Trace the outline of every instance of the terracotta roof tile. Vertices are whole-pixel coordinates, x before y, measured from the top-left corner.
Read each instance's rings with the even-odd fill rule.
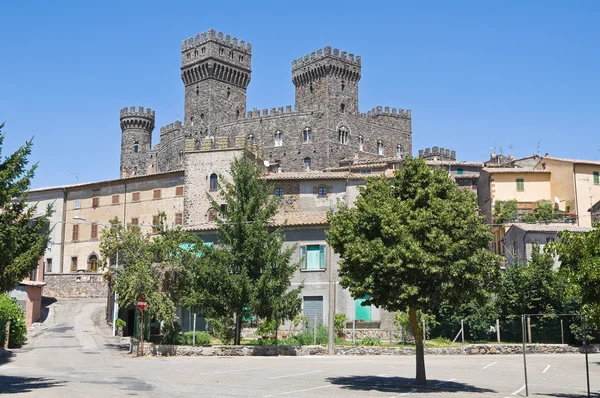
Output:
[[[278,180],[313,180],[336,179],[364,179],[364,176],[356,174],[344,172],[284,172],[280,173],[274,173],[266,175],[264,178],[269,181]]]
[[[546,174],[544,173],[551,174],[550,170],[543,170],[523,168],[497,168],[491,167],[493,168],[483,168],[483,171],[485,171],[490,174],[499,173],[514,173],[518,174],[531,173],[539,173]]]
[[[528,232],[548,232],[555,233],[563,231],[580,232],[587,232],[593,229],[590,227],[581,227],[573,224],[563,223],[534,224],[526,223],[514,223],[511,227],[515,227]]]
[[[273,217],[272,222],[272,226],[298,226],[321,225],[327,225],[327,212],[291,212],[289,213],[280,213]],[[186,231],[215,231],[219,228],[215,222],[185,226],[181,228]]]

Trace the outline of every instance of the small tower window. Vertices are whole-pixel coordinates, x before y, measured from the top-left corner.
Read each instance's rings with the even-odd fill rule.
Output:
[[[305,143],[313,142],[312,141],[312,133],[311,129],[307,127],[307,128],[304,129],[303,134],[303,139]]]
[[[377,145],[377,154],[379,155],[383,155],[383,144],[381,140],[378,140]]]
[[[203,47],[201,49],[202,54],[204,54],[206,49],[207,48]]]
[[[223,56],[222,55],[224,54],[224,50],[225,49],[221,48],[219,50],[219,55]]]
[[[311,158],[309,157],[305,157],[303,163],[304,161],[304,170],[306,171],[310,171],[311,163]]]
[[[345,86],[345,84],[342,80],[341,87],[341,91],[344,92]]]
[[[361,134],[358,139],[358,143],[359,151],[361,151],[361,153],[364,149],[364,138]]]
[[[309,87],[310,93],[313,93],[314,91],[313,85],[311,83]]]
[[[338,130],[338,135],[339,143],[346,145],[348,142],[348,131],[343,127]]]
[[[396,148],[396,157],[402,159],[404,155],[404,152],[402,147],[399,143]]]
[[[343,103],[341,103],[340,108],[341,113],[345,113],[345,104]]]
[[[218,178],[217,174],[214,173],[210,175],[210,179],[209,190],[213,192],[218,190]]]
[[[253,144],[256,144],[256,139],[254,135],[253,134],[249,134],[247,137],[247,141]]]
[[[236,109],[236,118],[239,118],[240,114],[240,110],[238,109]]]
[[[88,258],[88,270],[92,272],[97,272],[98,266],[98,258],[96,254],[91,254]]]
[[[191,125],[193,126],[194,124],[194,118],[192,115],[190,118]]]
[[[274,144],[276,147],[284,145],[283,144],[282,138],[282,133],[279,131],[277,131],[274,136]]]
[[[139,151],[139,143],[136,141],[134,144],[134,153],[138,153]]]
[[[196,87],[196,95],[199,96],[199,89],[200,88]]]
[[[275,196],[278,197],[282,197],[284,193],[284,192],[283,188],[276,188],[275,191]]]
[[[230,98],[231,92],[230,88],[228,88],[227,91],[227,99],[228,99]]]
[[[202,113],[201,112],[200,117],[201,120],[204,119],[204,113]]]

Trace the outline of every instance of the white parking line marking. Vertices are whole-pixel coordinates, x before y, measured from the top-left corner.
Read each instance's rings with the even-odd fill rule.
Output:
[[[499,362],[494,362],[492,363],[487,365],[482,368],[482,370],[484,370],[493,365],[498,363]]]
[[[316,387],[307,389],[297,390],[285,392],[278,393],[270,395],[266,395],[262,397],[265,398],[283,395],[291,394],[309,391],[326,388],[333,387],[333,385],[326,385],[324,386]]]
[[[405,396],[413,393],[417,391],[417,389],[413,389],[409,392],[398,395],[401,396]]]
[[[254,368],[250,368],[238,369],[219,371],[210,372],[198,373],[193,373],[196,375],[204,375],[215,374],[226,373],[244,371],[254,370],[263,369],[260,367],[256,367]]]
[[[300,373],[285,375],[272,377],[268,378],[271,380],[283,378],[292,377],[296,376],[312,374],[322,372],[322,370],[316,370],[318,371],[314,371],[308,372]]]
[[[542,373],[546,373],[551,366],[552,365],[548,365],[542,372]]]
[[[511,394],[513,396],[517,395],[519,393],[525,389],[525,385],[523,385],[523,386]]]
[[[440,386],[442,385],[456,380],[456,378],[453,378],[451,379],[437,383],[436,386]]]

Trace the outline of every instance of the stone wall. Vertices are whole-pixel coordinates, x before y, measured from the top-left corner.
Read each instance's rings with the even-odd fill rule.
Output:
[[[43,288],[43,295],[47,297],[64,298],[106,298],[108,294],[108,284],[101,273],[75,273],[73,274],[47,274],[44,281],[48,284]]]
[[[328,355],[327,346],[236,346],[185,346],[161,345],[145,342],[144,347],[144,356],[291,356]],[[477,344],[464,346],[445,348],[425,349],[426,355],[499,355],[522,354],[522,345],[501,345],[491,345]],[[341,346],[335,346],[335,355],[356,355],[360,356],[369,355],[404,356],[415,355],[415,348],[389,347]],[[581,351],[577,348],[567,345],[557,344],[536,344],[527,346],[527,354],[546,354],[577,353]],[[138,353],[139,341],[131,338],[130,353],[137,357]]]

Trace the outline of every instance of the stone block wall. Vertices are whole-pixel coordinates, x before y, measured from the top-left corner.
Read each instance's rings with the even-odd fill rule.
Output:
[[[47,284],[43,290],[43,295],[47,297],[64,298],[106,298],[108,295],[108,283],[100,273],[76,273],[72,274],[46,274],[44,280]]]

